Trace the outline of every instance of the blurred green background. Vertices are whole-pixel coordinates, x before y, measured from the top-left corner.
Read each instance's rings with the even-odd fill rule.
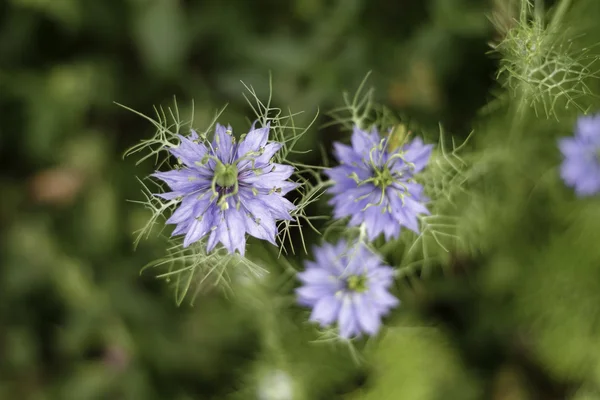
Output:
[[[133,251],[133,234],[150,216],[141,206],[126,202],[143,198],[135,178],[152,172],[151,162],[136,167],[134,158],[122,160],[124,150],[153,133],[151,124],[112,103],[117,102],[149,115],[154,105],[170,106],[174,95],[186,110],[195,101],[195,126],[203,130],[219,107],[230,104],[220,120],[241,133],[253,114],[242,96],[243,82],[254,86],[260,95],[267,96],[269,73],[273,76],[273,100],[276,106],[307,112],[297,122],[307,124],[317,110],[326,111],[342,104],[341,92],[355,89],[369,70],[379,101],[435,130],[439,121],[458,137],[467,137],[478,110],[490,100],[498,60],[488,55],[489,42],[500,38],[487,17],[492,14],[509,25],[515,16],[511,0],[252,0],[1,0],[0,11],[0,399],[267,399],[358,399],[368,392],[371,399],[564,398],[563,383],[575,368],[554,375],[511,356],[498,344],[509,341],[488,313],[497,313],[502,297],[493,297],[488,311],[478,310],[481,292],[461,290],[461,281],[443,282],[428,288],[450,304],[434,310],[459,338],[426,328],[400,329],[403,340],[382,343],[387,355],[356,365],[345,347],[311,343],[315,332],[300,323],[306,316],[293,308],[292,280],[240,284],[232,297],[217,291],[201,294],[192,304],[175,305],[173,290],[150,271],[140,274],[141,266],[166,254],[164,242],[152,236]],[[329,121],[323,112],[301,145],[305,149],[315,149],[341,135],[334,128],[316,129]],[[292,383],[293,398],[277,388],[278,371],[285,370]],[[521,376],[531,377],[535,394],[527,398]],[[407,325],[421,326],[423,322],[410,312],[404,318]],[[454,326],[457,320],[467,325],[471,319],[478,321],[474,330]],[[318,151],[305,162],[320,163]],[[581,346],[598,346],[595,338]],[[492,278],[505,283],[504,275]]]

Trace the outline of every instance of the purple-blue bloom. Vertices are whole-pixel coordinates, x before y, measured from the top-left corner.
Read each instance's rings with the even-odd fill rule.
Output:
[[[292,166],[274,163],[271,159],[282,146],[279,142],[268,142],[269,125],[256,129],[252,128],[238,144],[233,136],[231,128],[217,124],[213,141],[205,144],[193,130],[188,138],[179,135],[180,144],[169,151],[181,162],[181,167],[167,172],[158,172],[152,175],[168,184],[172,191],[156,195],[168,200],[180,198],[181,202],[166,223],[177,225],[171,235],[185,235],[182,245],[186,247],[208,235],[207,253],[219,242],[232,254],[237,250],[244,256],[246,240],[246,233],[274,244],[277,231],[276,220],[291,220],[290,212],[295,209],[294,205],[283,196],[298,185],[287,180],[295,170]]]
[[[351,139],[351,146],[334,142],[334,154],[341,164],[325,172],[334,183],[328,190],[334,195],[330,202],[334,207],[334,218],[350,217],[349,225],[354,226],[365,224],[368,239],[373,240],[383,232],[387,240],[398,237],[402,225],[418,234],[419,228],[417,217],[420,214],[430,214],[424,204],[428,200],[423,194],[423,187],[413,180],[414,175],[424,169],[430,157],[433,145],[425,145],[420,138],[416,138],[409,143],[393,148],[388,137],[381,138],[375,126],[369,133],[355,126]]]
[[[600,192],[600,114],[593,116],[588,116],[580,117],[577,123],[574,137],[570,138],[563,138],[559,140],[559,146],[564,158],[561,168],[561,176],[565,184],[574,188],[577,195],[581,197],[585,196],[589,196]]]
[[[309,261],[305,263],[306,271],[297,274],[303,285],[296,290],[299,304],[313,308],[310,319],[325,327],[331,325],[337,321],[341,338],[349,338],[363,334],[375,335],[379,330],[382,317],[399,304],[398,300],[388,292],[388,288],[393,284],[394,269],[383,265],[380,257],[372,252],[362,242],[351,247],[343,240],[334,245],[326,243],[321,248],[314,248],[315,262]]]

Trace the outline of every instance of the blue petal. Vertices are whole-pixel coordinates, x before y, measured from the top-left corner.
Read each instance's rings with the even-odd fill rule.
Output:
[[[417,215],[422,214],[429,215],[430,213],[428,209],[421,203],[416,201],[412,198],[408,197],[405,197],[404,201],[405,203],[405,207],[410,210],[413,214]]]
[[[346,244],[344,241],[340,241],[336,246],[326,243],[321,247],[314,247],[313,251],[317,264],[322,268],[330,272],[335,276],[340,276],[346,267],[344,254],[346,251]]]
[[[600,175],[596,174],[592,174],[581,177],[576,183],[575,186],[575,191],[577,195],[582,197],[584,196],[588,196],[596,194],[600,191]]]
[[[368,156],[371,149],[379,145],[379,136],[375,128],[372,129],[371,133],[368,133],[362,130],[355,125],[353,128],[353,132],[351,137],[351,141],[352,147],[356,153],[360,153],[363,157]]]
[[[328,190],[332,193],[340,193],[345,191],[349,188],[356,188],[358,184],[355,179],[349,177],[353,174],[355,174],[359,181],[363,181],[372,177],[372,173],[365,168],[354,167],[352,166],[342,165],[329,169],[324,172],[335,184]]]
[[[399,305],[400,303],[398,299],[385,290],[380,288],[374,288],[369,290],[369,295],[374,305],[381,310],[386,310],[386,311]]]
[[[392,214],[397,221],[403,225],[407,227],[416,233],[419,233],[419,228],[416,213],[413,212],[411,208],[407,206],[407,199],[405,196],[405,203],[403,204],[401,199],[397,196],[393,196],[389,197]]]
[[[419,172],[424,169],[428,162],[434,145],[425,145],[421,139],[417,137],[409,144],[405,146],[404,160],[411,163],[415,165],[413,172],[415,173]]]
[[[184,222],[184,221],[193,219],[198,216],[195,212],[198,201],[194,196],[185,196],[182,200],[178,208],[177,208],[166,222],[166,224],[178,224]]]
[[[404,219],[403,217],[402,225],[406,226],[406,227],[414,232],[414,233],[419,234],[420,232],[418,221],[416,215],[412,214],[408,209],[404,208],[400,210],[400,214],[404,214]]]
[[[342,218],[346,216],[352,216],[358,214],[362,215],[364,214],[363,210],[365,206],[371,202],[377,202],[378,200],[375,186],[369,183],[336,195],[330,200],[330,204],[334,204],[334,214],[335,218]]]
[[[561,176],[567,184],[573,185],[580,181],[590,172],[588,163],[584,162],[579,159],[573,159],[571,160],[566,160],[561,166]]]
[[[363,160],[361,154],[357,153],[352,147],[336,142],[333,143],[334,150],[334,154],[337,159],[341,164],[354,165],[358,165],[363,164]]]
[[[254,195],[249,189],[245,188],[241,190],[239,195],[242,203],[249,211],[254,213],[258,209],[263,209],[270,213],[273,218],[275,219],[292,220],[290,213],[296,208],[290,201],[276,193],[273,193],[269,195],[262,194]]]
[[[311,321],[319,322],[323,326],[327,326],[332,324],[336,320],[338,316],[338,312],[340,308],[341,304],[340,300],[334,295],[329,296],[325,297],[318,300],[314,307],[310,317]]]
[[[217,206],[213,203],[202,216],[196,219],[189,225],[189,229],[184,239],[183,247],[187,247],[194,242],[198,241],[208,233],[214,225],[218,212]]]
[[[161,198],[167,200],[172,200],[182,196],[184,194],[180,192],[167,192],[165,193],[159,193],[153,194],[153,195]]]
[[[387,211],[383,212],[384,208],[377,206],[373,206],[365,210],[365,221],[367,234],[368,238],[372,241],[376,239],[383,231],[385,227],[385,224],[394,223],[394,221],[390,219]]]
[[[399,236],[401,231],[400,226],[396,221],[392,221],[390,218],[390,223],[385,224],[384,229],[384,236],[387,242]]]
[[[223,126],[217,123],[216,125],[215,134],[213,142],[213,147],[215,155],[219,160],[225,164],[229,164],[232,163],[234,156],[234,147],[233,138],[231,134],[227,133],[227,130],[231,131],[230,127],[227,129]]]
[[[260,239],[266,240],[275,245],[276,245],[275,236],[276,238],[277,230],[275,220],[263,207],[258,206],[259,202],[246,202],[242,204],[244,208],[250,215],[245,216],[244,220],[245,224],[245,228],[249,234]]]
[[[177,225],[171,234],[171,236],[175,236],[183,234],[188,232],[191,222],[194,222],[187,220],[189,221],[185,221]]]
[[[596,115],[590,116],[583,116],[579,118],[577,122],[576,133],[577,136],[583,138],[587,143],[592,144],[600,144],[600,114]]]
[[[268,196],[260,196],[260,201],[272,214],[276,219],[287,220],[292,220],[291,212],[297,209],[295,205],[285,198],[275,194]]]
[[[269,166],[265,168],[263,173],[258,175],[254,174],[244,176],[240,176],[240,182],[253,186],[259,189],[272,189],[280,186],[281,183],[289,178],[294,173],[294,166],[273,163]]]
[[[237,153],[237,157],[240,158],[250,152],[254,152],[258,153],[266,144],[269,134],[270,124],[268,123],[264,128],[254,129],[254,123],[252,129],[248,133],[244,139],[238,146]],[[257,153],[254,157],[258,157]]]
[[[206,243],[206,252],[209,253],[213,250],[219,241],[221,237],[221,233],[217,232],[220,226],[226,221],[223,215],[223,211],[219,208],[217,212],[214,213],[214,225],[211,229],[210,234]]]
[[[345,252],[347,256],[347,264],[344,270],[344,276],[346,277],[350,275],[363,275],[367,273],[373,261],[374,254],[364,245],[359,243],[354,245]],[[375,263],[377,263],[377,258],[375,255]]]
[[[181,170],[172,170],[164,172],[157,172],[150,175],[163,181],[168,184],[172,188],[174,186],[184,184],[190,182],[191,179],[197,179],[197,175],[196,172],[186,168]]]
[[[210,187],[210,181],[197,173],[199,172],[187,168],[179,170],[173,170],[165,172],[157,172],[151,175],[151,176],[159,179],[165,182],[174,192],[181,192],[184,194],[192,192],[196,192]]]
[[[322,298],[335,294],[335,292],[331,291],[331,288],[325,285],[307,285],[296,289],[296,294],[305,302],[312,302],[314,303]]]
[[[232,255],[237,249],[242,256],[245,254],[245,246],[246,242],[245,235],[245,225],[244,218],[239,210],[237,210],[234,206],[224,211],[224,223],[219,224],[217,230],[221,242],[224,246]]]
[[[585,145],[578,140],[571,138],[563,138],[558,141],[558,145],[560,150],[565,157],[570,158],[578,158],[582,156],[585,152]]]
[[[282,144],[274,142],[270,142],[272,143],[267,143],[264,147],[263,153],[255,159],[255,167],[261,168],[270,163],[273,156],[282,148]]]
[[[196,143],[192,141],[197,139],[197,133],[195,137],[192,133],[191,140],[183,136],[178,135],[180,142],[178,146],[170,149],[171,154],[182,161],[186,165],[189,167],[194,167],[196,162],[200,161],[207,153],[208,149],[206,147],[203,143]]]
[[[359,226],[364,223],[364,213],[362,212],[353,213],[348,222],[349,227],[350,226]]]
[[[409,183],[403,183],[406,188],[406,189],[411,196],[414,199],[421,202],[425,202],[427,198],[422,194],[424,189],[422,185],[418,183],[411,182]],[[405,189],[403,188],[400,190],[404,191]]]
[[[370,283],[376,284],[385,287],[393,282],[395,272],[392,268],[379,265],[379,260],[373,260],[369,263],[375,267],[371,268],[367,274],[367,277]]]
[[[364,295],[354,295],[353,297],[356,316],[361,329],[365,332],[371,335],[375,335],[378,331],[381,323],[379,315],[376,309],[372,305],[370,299]]]
[[[306,284],[325,284],[329,285],[333,284],[338,281],[336,277],[332,275],[331,271],[323,268],[316,267],[314,268],[308,268],[303,272],[298,273],[297,276],[300,281]]]
[[[359,332],[357,319],[355,313],[353,303],[350,296],[346,295],[342,298],[342,303],[340,308],[338,321],[340,333],[340,336],[347,339],[353,337]]]

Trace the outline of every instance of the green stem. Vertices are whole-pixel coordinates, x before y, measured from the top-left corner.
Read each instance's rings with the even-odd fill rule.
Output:
[[[509,145],[513,145],[517,143],[519,138],[523,131],[525,123],[525,119],[527,112],[528,108],[527,99],[527,94],[523,93],[520,93],[520,99],[514,111],[513,121],[512,122],[509,135]]]
[[[527,24],[527,17],[529,13],[529,9],[531,6],[530,0],[522,0],[521,3],[520,14],[519,21],[522,26],[526,26]]]
[[[536,0],[535,2],[534,15],[540,27],[543,27],[544,16],[545,14],[544,0]]]
[[[564,18],[569,7],[571,6],[572,0],[562,0],[559,4],[557,9],[552,18],[549,24],[548,31],[550,33],[557,29],[560,24]]]

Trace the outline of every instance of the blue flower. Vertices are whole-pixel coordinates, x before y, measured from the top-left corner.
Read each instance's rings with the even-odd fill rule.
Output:
[[[181,199],[179,206],[165,223],[177,225],[171,235],[185,235],[182,245],[186,247],[208,235],[207,253],[219,242],[232,254],[237,250],[244,256],[246,233],[274,244],[277,231],[276,220],[291,220],[290,212],[296,207],[283,196],[298,185],[287,180],[295,170],[292,166],[274,163],[270,160],[283,145],[268,140],[270,126],[252,130],[237,144],[230,128],[217,124],[213,142],[205,145],[193,130],[189,137],[179,136],[180,144],[169,151],[177,158],[182,167],[166,172],[158,172],[152,175],[168,184],[172,191],[156,195],[166,199]]]
[[[577,195],[581,197],[585,196],[589,196],[600,192],[600,114],[594,116],[580,117],[577,123],[574,137],[570,138],[563,138],[559,140],[559,146],[564,158],[561,168],[561,176],[564,182],[569,186],[574,188]]]
[[[299,304],[313,308],[310,320],[317,322],[324,327],[331,325],[337,321],[341,337],[348,338],[361,335],[361,331],[373,336],[379,331],[382,317],[399,304],[398,300],[388,292],[388,288],[393,284],[394,269],[383,265],[380,257],[368,250],[364,244],[358,244],[349,248],[345,241],[340,241],[336,245],[326,244],[314,250],[316,262],[305,262],[306,270],[297,275],[304,285],[296,290]]]
[[[334,142],[334,153],[341,165],[325,172],[335,184],[328,190],[334,195],[330,202],[334,207],[334,218],[350,217],[349,225],[354,226],[365,224],[368,238],[372,241],[383,232],[387,240],[398,237],[402,225],[418,234],[419,228],[417,217],[420,214],[430,214],[424,204],[428,200],[423,194],[423,187],[413,180],[414,175],[424,169],[430,157],[433,145],[425,145],[420,138],[415,138],[412,142],[393,148],[388,138],[381,139],[375,127],[369,134],[355,126],[351,139],[351,146]]]

